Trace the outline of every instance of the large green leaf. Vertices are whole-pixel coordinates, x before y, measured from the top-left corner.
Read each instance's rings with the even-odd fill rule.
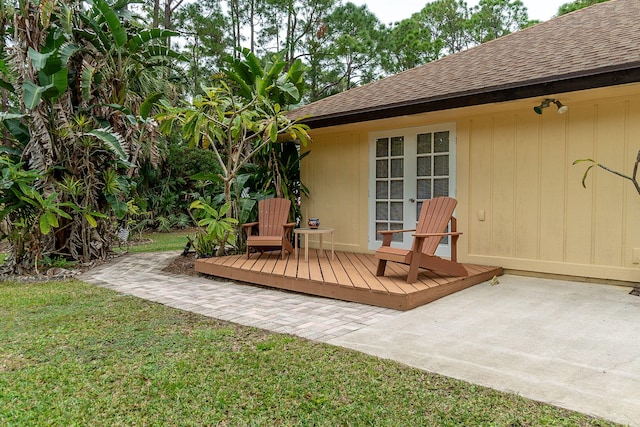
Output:
[[[23,95],[24,99],[25,107],[30,110],[34,109],[40,101],[43,93],[52,86],[44,87],[39,86],[29,80],[25,80],[23,83]]]
[[[3,79],[0,79],[0,88],[2,88],[12,93],[15,93],[15,89],[12,84],[8,82]]]
[[[32,48],[28,48],[28,56],[31,60],[32,64],[36,71],[40,71],[44,69],[47,64],[49,57],[53,55],[53,52],[45,53],[41,53],[37,51]]]
[[[141,31],[130,39],[128,44],[129,50],[132,53],[138,50],[139,47],[147,43],[152,40],[160,39],[164,39],[170,37],[179,36],[178,32],[163,29],[155,28],[154,29],[146,30]]]
[[[68,87],[68,68],[64,68],[49,77],[50,84],[47,86],[47,90],[43,94],[46,99],[54,99],[58,97],[65,92]]]
[[[162,93],[156,93],[147,97],[140,107],[139,111],[141,118],[147,119],[154,105],[161,99],[164,94]]]
[[[60,60],[61,58],[62,64],[66,66],[70,57],[74,54],[80,49],[80,45],[69,43],[64,44],[59,50]]]
[[[262,77],[264,75],[264,71],[260,62],[257,56],[251,52],[248,48],[242,48],[242,52],[245,58],[245,62],[248,67],[250,71],[254,76],[258,76]]]
[[[41,233],[45,235],[49,233],[51,229],[54,225],[54,222],[57,223],[57,219],[52,212],[44,212],[40,217],[39,224]]]
[[[105,0],[94,0],[94,6],[100,13],[105,20],[110,31],[115,45],[119,48],[125,45],[128,39],[126,32],[122,26],[118,16]]]
[[[92,32],[82,29],[76,29],[75,31],[82,39],[87,41],[93,45],[99,52],[104,52],[105,48],[103,41],[96,33]]]
[[[106,129],[94,129],[83,134],[95,137],[101,140],[113,153],[117,155],[122,162],[130,166],[134,166],[128,162],[128,156],[124,151],[121,143],[122,137],[108,128]]]
[[[115,214],[118,219],[122,219],[126,215],[127,211],[127,205],[125,202],[118,200],[114,195],[108,194],[105,197],[107,201],[110,205]]]
[[[3,59],[0,59],[0,72],[4,74],[9,74],[9,70],[6,63]]]
[[[234,68],[234,70],[223,70],[224,74],[238,85],[240,94],[246,99],[251,99],[253,92],[251,88],[247,82],[242,76],[242,74],[236,71],[239,71]],[[253,84],[253,79],[250,83]]]
[[[187,61],[186,57],[178,52],[165,46],[161,46],[157,45],[158,46],[148,46],[145,53],[145,57],[148,59],[153,58],[169,58],[178,60],[183,61]]]
[[[4,112],[0,112],[0,121],[12,135],[12,136],[22,144],[25,145],[30,141],[30,133],[28,127],[19,120],[25,116],[22,114],[16,114]]]
[[[276,85],[281,91],[289,95],[296,102],[300,100],[300,93],[297,87],[292,83],[287,81],[288,82],[278,82]]]
[[[82,72],[81,78],[81,82],[82,98],[85,101],[89,101],[91,97],[92,87],[94,76],[96,72],[96,68],[86,65]]]

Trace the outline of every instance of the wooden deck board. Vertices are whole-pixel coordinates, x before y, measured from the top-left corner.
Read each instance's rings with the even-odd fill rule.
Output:
[[[336,275],[332,266],[331,260],[325,256],[319,259],[320,268],[322,273],[323,282],[330,284],[336,284],[334,285],[340,284],[336,277]],[[326,255],[326,250],[325,253]]]
[[[377,260],[370,254],[361,254],[342,252],[335,252],[335,259],[331,259],[330,252],[320,253],[316,250],[309,250],[309,263],[304,261],[304,256],[297,259],[291,254],[282,259],[279,251],[270,253],[254,254],[247,260],[246,254],[196,260],[196,271],[210,275],[293,291],[401,310],[408,310],[471,286],[489,280],[494,276],[502,274],[502,268],[489,266],[465,265],[469,273],[469,277],[448,277],[424,270],[420,271],[417,282],[413,284],[406,284],[408,267],[389,261],[384,277],[376,277]]]

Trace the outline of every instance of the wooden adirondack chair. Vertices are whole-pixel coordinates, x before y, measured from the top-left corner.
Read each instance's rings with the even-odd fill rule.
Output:
[[[458,263],[456,258],[457,240],[462,233],[456,231],[456,219],[452,216],[458,201],[449,197],[438,197],[423,202],[416,230],[399,230],[379,231],[383,236],[382,246],[377,250],[375,255],[378,260],[377,276],[383,276],[385,271],[387,261],[391,261],[410,265],[407,283],[415,283],[417,279],[419,267],[452,276],[468,276],[468,273],[462,264]],[[390,244],[394,233],[414,231],[414,239],[411,250],[392,248]],[[451,236],[451,261],[435,256],[435,252],[442,237]],[[446,232],[448,223],[452,223],[450,232]]]
[[[250,248],[263,252],[267,250],[281,249],[283,260],[285,257],[285,251],[293,254],[293,248],[290,241],[292,229],[297,224],[288,222],[291,204],[291,200],[280,198],[272,198],[259,201],[258,206],[258,222],[247,223],[242,226],[247,234],[247,259],[250,255]],[[251,232],[256,225],[259,233],[255,235]]]

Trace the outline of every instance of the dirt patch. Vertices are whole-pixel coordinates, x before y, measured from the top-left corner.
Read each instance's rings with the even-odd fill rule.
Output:
[[[199,274],[194,270],[195,257],[195,253],[190,253],[184,256],[179,255],[174,258],[168,266],[163,269],[163,271],[174,274],[178,274],[192,276],[196,276]]]

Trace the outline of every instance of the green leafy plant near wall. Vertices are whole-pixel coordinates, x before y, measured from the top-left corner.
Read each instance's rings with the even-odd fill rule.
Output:
[[[238,220],[234,218],[226,216],[231,207],[231,203],[225,203],[218,210],[202,198],[191,203],[190,209],[197,210],[198,226],[205,227],[205,231],[200,230],[196,235],[194,247],[195,246],[196,253],[199,257],[212,256],[214,253],[214,248],[218,247],[216,255],[221,256],[224,252],[226,244],[235,245],[237,235],[235,226],[238,224]]]

